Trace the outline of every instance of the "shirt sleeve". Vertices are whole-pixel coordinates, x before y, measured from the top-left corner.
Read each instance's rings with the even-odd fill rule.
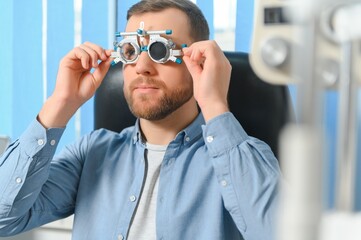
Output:
[[[11,235],[40,224],[42,220],[32,222],[31,218],[37,216],[37,210],[43,208],[46,197],[40,192],[47,191],[43,188],[49,177],[50,163],[55,153],[59,141],[63,133],[64,129],[60,128],[45,129],[38,121],[34,120],[20,138],[11,144],[6,151],[0,158],[0,236]]]
[[[209,121],[203,128],[203,135],[207,148],[212,159],[215,171],[220,187],[225,207],[229,212],[243,237],[248,240],[264,239],[262,240],[273,239],[276,223],[275,214],[275,210],[277,203],[277,196],[278,186],[280,179],[280,171],[278,162],[271,150],[267,144],[255,138],[248,136],[233,114],[228,112],[217,117]]]

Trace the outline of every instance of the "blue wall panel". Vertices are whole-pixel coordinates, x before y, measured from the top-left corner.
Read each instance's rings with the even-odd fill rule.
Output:
[[[237,10],[236,19],[237,17],[236,26],[236,40],[235,38],[236,43],[235,50],[237,51],[248,52],[250,51],[250,47],[253,25],[254,0],[238,0],[237,3]]]
[[[13,66],[13,90],[14,90],[12,98],[13,104],[13,112],[12,116],[13,126],[12,130],[13,134],[12,138],[16,138],[26,129],[28,125],[36,116],[42,105],[42,44],[42,1],[40,0],[32,1],[22,0],[20,1],[14,1],[13,22],[13,53],[14,59]]]
[[[117,3],[117,31],[121,31],[120,32],[125,30],[126,22],[126,18],[128,9],[134,4],[140,1],[136,0],[118,0]]]
[[[48,1],[48,12],[47,16],[48,20],[47,43],[47,77],[48,81],[47,88],[48,96],[50,96],[54,90],[58,68],[60,61],[74,46],[74,18],[73,1],[57,2],[59,1]]]
[[[1,74],[0,81],[0,135],[4,135],[13,136],[12,128],[12,124],[13,94],[13,71],[12,71],[14,63],[14,56],[12,51],[13,49],[13,5],[13,1],[0,1],[0,9],[6,9],[6,11],[3,11],[0,16],[0,31],[2,35],[0,38],[0,52],[2,57],[0,57]],[[19,62],[19,66],[21,65]]]
[[[334,91],[329,91],[331,92],[326,93],[324,101],[325,101],[324,121],[325,131],[325,150],[326,158],[324,172],[326,173],[324,179],[327,184],[324,189],[325,191],[325,207],[330,208],[334,207],[335,201],[335,186],[336,166],[336,153],[337,143],[336,145],[337,121],[338,95],[338,93]]]

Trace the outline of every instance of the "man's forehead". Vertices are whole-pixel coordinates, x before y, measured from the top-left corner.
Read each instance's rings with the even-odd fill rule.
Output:
[[[140,20],[140,21],[132,23],[128,23],[126,27],[126,31],[137,31],[139,29],[143,29],[147,31],[155,31],[166,30],[166,28],[161,26],[157,26],[153,24],[148,24],[144,21]],[[142,28],[141,26],[143,22],[144,24],[144,26]]]
[[[175,43],[180,44],[186,44],[190,45],[192,42],[192,38],[190,35],[190,26],[188,21],[188,17],[185,13],[178,9],[173,8],[169,8],[158,12],[149,12],[137,14],[132,15],[129,19],[127,23],[125,31],[128,32],[134,32],[138,30],[141,22],[144,22],[144,31],[156,31],[171,30],[172,34],[168,35],[162,34],[161,35],[166,38],[171,38]]]
[[[163,24],[158,22],[150,21],[146,19],[142,18],[139,18],[139,20],[132,20],[130,19],[127,24],[126,27],[126,31],[136,31],[141,28],[142,23],[144,24],[143,27],[144,30],[149,31],[155,31],[166,30],[170,29],[171,30],[177,27],[171,24]]]
[[[186,14],[179,10],[174,8],[171,8],[156,12],[148,12],[144,13],[136,14],[130,17],[127,23],[126,30],[129,31],[136,31],[139,27],[139,22],[144,22],[145,28],[146,30],[157,31],[155,30],[174,29],[178,29],[184,31],[186,31],[188,27],[188,22]]]

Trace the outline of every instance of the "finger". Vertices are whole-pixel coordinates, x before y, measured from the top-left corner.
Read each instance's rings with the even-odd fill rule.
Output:
[[[88,53],[83,49],[79,47],[75,47],[68,55],[68,57],[72,60],[80,60],[81,64],[81,66],[85,69],[89,69],[90,67],[90,62],[89,64],[90,58],[90,57]]]
[[[204,53],[197,47],[195,46],[197,45],[193,45],[189,48],[185,48],[183,52],[185,56],[189,56],[191,60],[196,62],[200,65],[202,65],[204,63],[205,59]],[[206,49],[202,50],[205,51],[205,50]]]
[[[202,67],[196,62],[191,60],[189,56],[183,56],[183,60],[187,67],[187,68],[191,75],[194,81],[195,80],[199,78],[197,77],[201,74],[202,70]]]
[[[113,59],[109,58],[105,61],[102,61],[99,65],[95,70],[93,73],[93,76],[95,80],[96,87],[99,87],[101,83],[109,69],[111,64],[112,60]]]
[[[182,49],[184,57],[185,56],[190,56],[192,52],[192,49],[189,47],[186,47],[182,48]]]
[[[90,60],[91,66],[95,68],[98,67],[98,61],[100,58],[100,57],[96,51],[90,47],[84,44],[82,44],[78,47],[80,48],[87,52],[87,53],[90,57]]]
[[[197,48],[193,50],[191,56],[190,55],[191,60],[195,61],[197,62],[201,60],[203,56],[203,53],[199,50],[201,49]]]
[[[104,51],[106,52],[105,53],[107,57],[110,57],[112,52],[114,52],[114,50],[112,49],[108,49]]]
[[[96,44],[90,42],[86,42],[83,44],[91,48],[95,51],[96,51],[99,57],[102,61],[105,61],[107,58],[108,57],[106,53],[106,50],[104,49],[100,46]]]

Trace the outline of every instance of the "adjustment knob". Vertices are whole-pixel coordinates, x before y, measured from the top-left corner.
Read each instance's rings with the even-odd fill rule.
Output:
[[[285,63],[288,59],[289,53],[290,51],[288,42],[283,39],[279,38],[271,38],[264,43],[261,49],[261,55],[264,62],[270,67],[274,68],[278,68],[285,64]]]

